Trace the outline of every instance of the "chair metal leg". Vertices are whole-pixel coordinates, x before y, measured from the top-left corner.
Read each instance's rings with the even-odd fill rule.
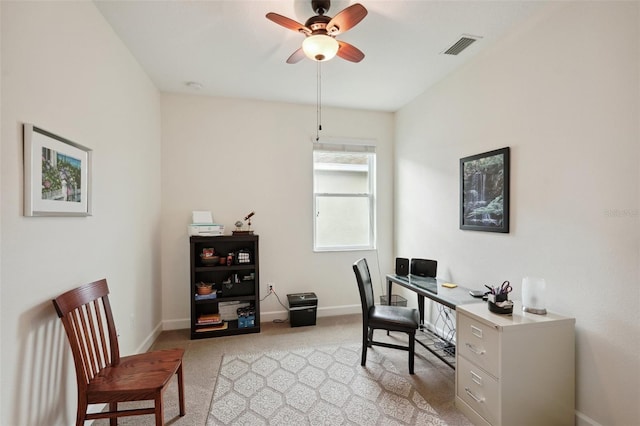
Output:
[[[410,333],[409,336],[409,374],[414,374],[414,364],[415,342],[415,333]]]
[[[419,315],[419,326],[422,330],[423,324],[424,326],[425,308],[425,297],[421,295],[418,294],[417,296]]]

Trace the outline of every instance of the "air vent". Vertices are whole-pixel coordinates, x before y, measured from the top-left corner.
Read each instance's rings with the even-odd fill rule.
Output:
[[[481,37],[470,36],[464,35],[456,42],[446,50],[441,53],[451,55],[457,55],[459,54],[478,39]]]

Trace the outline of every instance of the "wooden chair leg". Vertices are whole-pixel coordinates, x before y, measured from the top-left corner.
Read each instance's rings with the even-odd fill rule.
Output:
[[[409,373],[413,375],[414,373],[414,365],[415,343],[415,333],[410,333],[409,336]]]
[[[87,406],[86,402],[83,401],[79,399],[78,403],[77,414],[76,422],[76,426],[83,426],[88,406]]]
[[[117,410],[117,406],[118,406],[117,402],[113,402],[115,403],[109,403],[109,411],[114,412],[118,411]],[[118,418],[114,416],[115,417],[110,417],[109,420],[110,426],[117,426]]]
[[[163,402],[163,398],[161,390],[156,396],[155,401],[155,422],[156,426],[162,426],[164,425]]]
[[[373,340],[373,334],[374,330],[370,328],[368,332],[368,347],[372,347],[371,341],[372,342]]]
[[[178,380],[179,403],[179,410],[180,416],[184,416],[186,412],[185,408],[184,397],[184,388],[183,373],[182,362],[179,367],[177,372]]]

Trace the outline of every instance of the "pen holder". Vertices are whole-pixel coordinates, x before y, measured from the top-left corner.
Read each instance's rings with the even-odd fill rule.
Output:
[[[491,312],[499,314],[512,314],[513,310],[513,303],[508,301],[508,294],[506,293],[504,294],[500,294],[496,295],[490,294],[488,296],[488,307]],[[505,305],[501,302],[510,302]]]

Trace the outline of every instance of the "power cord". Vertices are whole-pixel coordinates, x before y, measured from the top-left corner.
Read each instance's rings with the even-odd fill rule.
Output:
[[[289,321],[289,311],[288,307],[284,305],[275,291],[272,287],[273,286],[269,286],[269,293],[259,301],[261,302],[268,298],[271,294],[275,295],[275,296],[279,303],[285,310],[287,313],[287,318],[285,319],[275,319],[274,318],[273,323],[285,323]]]

